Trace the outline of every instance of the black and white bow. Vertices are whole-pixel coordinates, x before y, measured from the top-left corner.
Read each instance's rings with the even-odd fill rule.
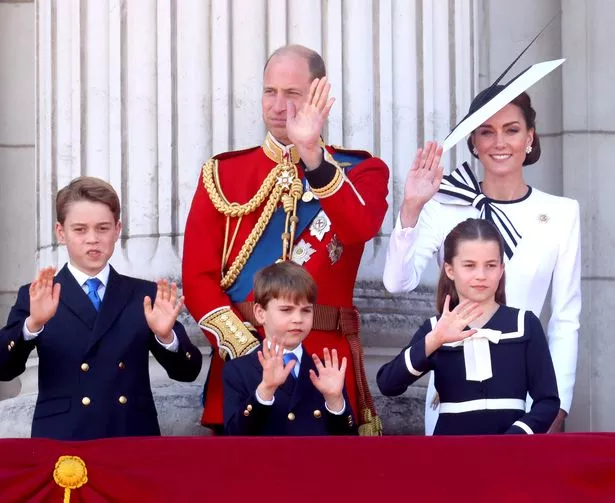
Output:
[[[486,196],[482,192],[479,183],[470,167],[466,162],[462,166],[443,178],[438,192],[458,199],[463,204],[469,204],[479,210],[479,217],[489,221],[495,224],[503,238],[505,254],[509,261],[512,257],[515,249],[522,237],[504,212],[499,208]]]

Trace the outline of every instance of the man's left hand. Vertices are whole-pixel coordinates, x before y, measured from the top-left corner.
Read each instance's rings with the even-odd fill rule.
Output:
[[[286,127],[289,140],[295,145],[302,160],[308,170],[316,169],[321,163],[323,159],[323,152],[320,144],[320,140],[323,127],[335,99],[329,98],[330,84],[325,76],[321,79],[314,79],[311,83],[307,98],[298,110],[293,103],[289,101],[287,111],[287,122]]]
[[[567,414],[564,410],[560,409],[555,419],[550,427],[546,433],[560,433],[564,432],[564,428],[565,420]]]

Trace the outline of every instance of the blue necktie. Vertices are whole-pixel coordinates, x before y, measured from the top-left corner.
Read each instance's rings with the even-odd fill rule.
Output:
[[[87,294],[95,309],[99,311],[102,302],[98,294],[98,289],[102,284],[101,280],[97,278],[91,278],[86,280],[85,284],[88,288]]]
[[[285,367],[289,362],[294,361],[298,362],[298,358],[297,357],[294,353],[290,352],[283,355],[283,360]],[[298,364],[295,364],[291,373],[295,379],[297,379],[298,373]]]

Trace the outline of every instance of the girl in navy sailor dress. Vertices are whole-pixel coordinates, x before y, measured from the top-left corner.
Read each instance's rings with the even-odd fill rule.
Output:
[[[446,238],[444,244],[444,262],[438,286],[436,304],[440,314],[426,321],[414,335],[408,346],[378,371],[377,382],[382,395],[397,396],[405,392],[409,386],[430,370],[434,371],[436,389],[440,397],[440,414],[433,433],[443,435],[468,435],[513,433],[522,434],[545,433],[557,415],[560,406],[554,369],[544,332],[538,319],[532,312],[505,306],[503,253],[504,248],[501,236],[494,224],[482,219],[468,219],[455,227]],[[534,399],[530,411],[525,411],[525,400],[528,393]]]

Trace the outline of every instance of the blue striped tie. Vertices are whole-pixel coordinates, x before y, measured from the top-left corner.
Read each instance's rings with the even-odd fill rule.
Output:
[[[87,294],[95,309],[99,311],[102,302],[98,294],[98,289],[102,284],[101,280],[97,278],[91,278],[86,280],[85,284],[88,288]]]

